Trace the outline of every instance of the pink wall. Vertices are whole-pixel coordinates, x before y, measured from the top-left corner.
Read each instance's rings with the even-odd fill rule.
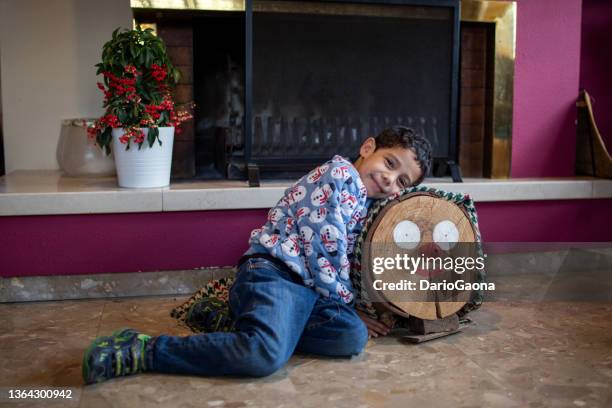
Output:
[[[612,199],[596,199],[592,200],[573,200],[545,201],[481,203],[476,203],[483,240],[491,242],[612,242],[612,215],[610,211],[612,207]]]
[[[606,0],[583,0],[582,33],[580,87],[586,89],[594,99],[593,107],[598,127],[605,141],[609,151],[612,151],[612,74],[612,47],[611,43],[612,35],[612,1]]]
[[[581,11],[581,0],[519,0],[517,6],[517,49],[515,67],[512,166],[511,177],[570,176],[574,174],[575,152],[575,127],[574,123],[576,116],[575,101],[578,95],[579,84]]]
[[[233,265],[245,250],[250,231],[257,224],[262,224],[267,212],[263,210],[221,211],[77,215],[9,217],[0,217],[0,247],[6,256],[0,256],[0,276],[41,275],[57,275],[190,269],[208,266]]]
[[[0,259],[0,277],[59,275],[191,269],[209,266],[234,265],[245,250],[251,229],[259,226],[265,221],[267,210],[249,210],[245,211],[219,211],[119,214],[48,216],[0,217],[0,247],[3,255]],[[612,241],[612,228],[602,227],[602,223],[610,224],[609,210],[612,206],[612,199],[600,200],[547,201],[531,202],[481,203],[477,205],[483,239],[489,242],[518,242],[541,241],[563,242],[580,241]]]

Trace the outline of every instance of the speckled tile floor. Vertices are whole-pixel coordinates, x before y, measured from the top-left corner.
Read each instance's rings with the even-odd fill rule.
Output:
[[[178,326],[168,315],[169,310],[185,298],[149,297],[102,300],[0,304],[0,406],[13,407],[46,406],[79,407],[296,407],[531,407],[612,407],[612,303],[488,303],[480,310],[469,315],[475,322],[459,334],[418,345],[404,343],[398,335],[370,340],[364,353],[351,359],[322,359],[307,355],[295,355],[283,369],[269,377],[260,379],[206,378],[152,374],[133,376],[85,387],[81,384],[80,367],[82,353],[91,340],[100,334],[108,334],[119,327],[133,327],[148,333],[188,334],[187,330]],[[53,387],[73,390],[72,399],[40,400],[7,399],[9,389],[33,389]]]

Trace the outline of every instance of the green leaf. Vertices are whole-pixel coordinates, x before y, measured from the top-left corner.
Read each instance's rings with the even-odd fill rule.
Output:
[[[155,127],[156,128],[149,128],[149,130],[147,140],[149,144],[149,147],[152,147],[159,135],[159,129]]]
[[[107,127],[105,131],[105,139],[104,141],[106,145],[110,145],[112,141],[112,129],[109,127]]]
[[[162,111],[159,119],[158,120],[158,124],[163,125],[167,124],[167,123],[169,120],[169,116],[167,111]]]
[[[151,97],[148,91],[143,87],[141,91],[139,92],[142,98],[146,101],[150,101],[151,99]]]
[[[112,139],[112,132],[111,128],[107,127],[108,128],[105,128],[103,132],[97,134],[96,137],[96,142],[100,147],[104,149],[107,155],[110,155],[111,150],[110,149],[110,143]]]

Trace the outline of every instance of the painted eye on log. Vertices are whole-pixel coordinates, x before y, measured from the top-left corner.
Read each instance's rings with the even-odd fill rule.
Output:
[[[393,232],[393,238],[395,242],[400,248],[407,249],[413,249],[417,247],[421,240],[421,232],[418,226],[414,222],[407,220],[405,220],[400,222],[394,227]]]
[[[441,249],[447,251],[453,248],[457,243],[459,239],[459,232],[456,226],[453,222],[448,220],[440,221],[434,228],[433,233],[433,239],[438,245]]]

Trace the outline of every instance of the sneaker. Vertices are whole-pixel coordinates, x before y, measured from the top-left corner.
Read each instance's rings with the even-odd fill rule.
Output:
[[[83,378],[86,384],[98,383],[116,377],[134,374],[145,371],[145,346],[151,336],[139,333],[132,329],[122,329],[109,336],[100,337],[93,341],[85,352],[83,360],[82,369]]]

